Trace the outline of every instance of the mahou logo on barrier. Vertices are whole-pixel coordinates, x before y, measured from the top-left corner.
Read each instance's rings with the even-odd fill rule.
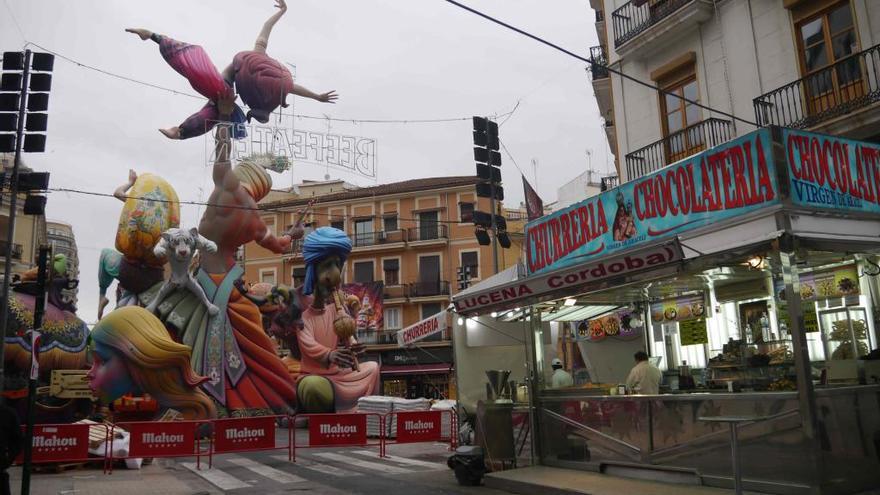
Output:
[[[130,433],[130,443],[129,456],[134,457],[169,456],[180,455],[192,455],[195,451],[195,436],[196,424],[187,422],[152,422],[148,423],[134,423],[126,426]]]
[[[214,442],[215,452],[228,452],[275,448],[275,417],[256,417],[254,418],[245,418],[215,421],[215,438]]]
[[[360,414],[336,414],[332,415],[317,415],[309,417],[309,445],[365,445],[367,441],[366,415]]]
[[[89,437],[89,425],[71,425],[35,426],[32,441],[32,460],[37,463],[44,462],[61,462],[69,460],[80,460],[88,457]],[[16,462],[22,462],[21,454]]]
[[[441,427],[442,413],[439,411],[417,411],[415,412],[404,412],[396,413],[397,419],[397,443],[426,442],[437,441],[441,441]]]

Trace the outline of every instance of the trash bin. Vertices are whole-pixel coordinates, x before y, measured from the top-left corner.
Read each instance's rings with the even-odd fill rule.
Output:
[[[447,464],[454,472],[457,480],[460,485],[467,486],[477,486],[481,484],[482,478],[486,471],[483,449],[478,446],[461,446],[456,449],[455,453],[447,459]]]

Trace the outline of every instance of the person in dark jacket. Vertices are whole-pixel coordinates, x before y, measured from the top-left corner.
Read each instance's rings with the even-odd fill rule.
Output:
[[[11,495],[9,475],[6,470],[11,466],[21,450],[23,437],[21,430],[20,422],[16,411],[10,407],[0,397],[0,495]]]

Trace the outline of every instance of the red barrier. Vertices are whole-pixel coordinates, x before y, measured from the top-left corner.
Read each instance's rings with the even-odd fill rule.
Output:
[[[108,425],[97,423],[95,424],[43,424],[34,426],[32,441],[32,464],[48,463],[77,462],[93,461],[98,459],[89,455],[90,428],[95,427],[103,432],[104,438],[108,438],[109,432]],[[107,468],[107,442],[105,442],[103,459],[105,473]],[[23,463],[23,453],[14,460],[18,464]]]
[[[220,419],[213,421],[214,429],[213,454],[255,451],[288,449],[289,460],[293,460],[293,428],[288,428],[288,444],[280,446],[276,445],[276,423],[280,418],[290,421],[290,416],[261,416],[257,417]]]
[[[292,419],[293,425],[298,417],[308,418],[309,427],[309,445],[297,445],[295,433],[292,452],[294,463],[297,448],[313,448],[351,446],[365,447],[370,446],[379,446],[379,457],[384,457],[384,419],[379,413],[350,413],[346,414],[297,414]],[[370,444],[367,433],[367,417],[375,417],[380,429],[379,442]]]
[[[114,457],[113,453],[115,449],[113,445],[117,440],[114,434],[110,447],[110,456],[111,474],[113,460],[120,459],[170,457],[196,457],[197,463],[197,469],[200,469],[200,461],[202,456],[209,456],[209,465],[213,450],[211,444],[212,438],[208,437],[208,446],[206,450],[199,440],[199,428],[204,428],[203,434],[210,430],[211,421],[203,420],[190,421],[156,422],[135,422],[119,423],[115,425],[111,433],[115,433],[116,428],[129,432],[129,452],[127,456]]]
[[[447,439],[450,445],[450,450],[454,450],[457,445],[457,422],[454,410],[435,410],[433,411],[409,411],[393,412],[386,414],[384,419],[385,429],[388,434],[384,435],[384,442],[386,446],[390,443],[395,444],[427,442],[440,442],[444,440],[442,432],[444,415],[448,414],[450,431]],[[390,435],[390,431],[393,426],[395,434],[394,441]],[[396,423],[392,420],[396,419]]]

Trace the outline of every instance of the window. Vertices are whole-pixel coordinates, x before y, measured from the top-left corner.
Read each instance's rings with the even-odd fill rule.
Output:
[[[274,268],[270,269],[261,269],[259,272],[259,278],[261,283],[267,283],[272,285],[276,285],[276,272]]]
[[[269,233],[270,233],[275,236],[275,218],[273,217],[263,217],[262,219],[267,228]]]
[[[333,228],[339,229],[340,230],[345,231],[345,225],[344,220],[331,220],[330,225]]]
[[[805,77],[803,89],[807,98],[808,111],[812,114],[821,112],[864,95],[864,78],[863,69],[858,57],[847,57],[860,51],[859,44],[856,36],[851,7],[848,1],[837,4],[831,8],[798,22],[796,28],[799,55],[802,73]]]
[[[359,283],[366,283],[374,281],[374,265],[373,261],[364,261],[360,262],[354,262],[354,282]]]
[[[368,246],[374,244],[373,233],[373,219],[366,219],[364,220],[355,220],[355,233],[354,246]]]
[[[292,274],[292,281],[294,287],[298,287],[303,286],[306,273],[305,267],[294,267]]]
[[[663,89],[671,94],[661,94],[661,118],[665,143],[666,163],[672,163],[703,150],[705,146],[705,136],[701,127],[688,128],[702,121],[701,109],[696,105],[683,101],[682,97],[699,103],[699,93],[693,65],[689,65],[689,70],[677,72],[680,78],[662,85]]]
[[[469,268],[470,278],[479,278],[478,251],[464,251],[460,253],[460,259],[461,261],[460,266]]]
[[[459,207],[460,221],[465,222],[472,222],[473,218],[474,204],[470,202],[460,202]]]
[[[399,274],[399,259],[387,259],[383,261],[383,266],[384,282],[386,286],[395,285],[399,285],[400,281]]]
[[[401,309],[398,307],[389,307],[384,309],[384,326],[386,330],[396,330],[402,328],[401,317]]]
[[[426,240],[437,239],[439,238],[438,217],[438,211],[431,211],[429,212],[423,212],[419,213],[419,222],[420,226],[419,233],[419,240]]]
[[[443,309],[440,303],[427,303],[421,305],[421,316],[423,320],[438,313]],[[435,341],[439,341],[443,340],[444,335],[446,332],[444,331],[427,337],[423,340],[424,342]]]
[[[383,222],[383,230],[386,232],[390,232],[398,230],[398,217],[395,213],[395,215],[388,215],[384,217]]]

